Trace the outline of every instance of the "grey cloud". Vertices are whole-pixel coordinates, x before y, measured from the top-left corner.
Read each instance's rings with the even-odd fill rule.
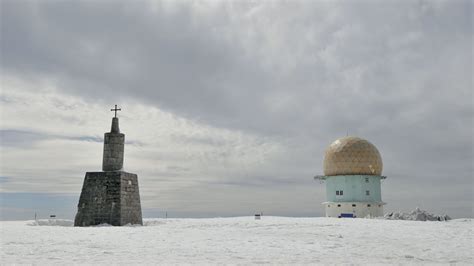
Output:
[[[4,63],[2,65],[5,71],[14,71],[33,76],[54,75],[59,78],[60,86],[66,90],[89,97],[95,95],[100,98],[135,97],[193,117],[223,123],[222,117],[234,117],[242,113],[250,114],[248,108],[249,104],[258,107],[256,100],[261,97],[261,90],[269,87],[267,79],[260,77],[264,74],[251,60],[243,55],[238,46],[232,47],[217,33],[212,33],[212,28],[219,24],[225,24],[227,19],[223,14],[209,22],[192,21],[188,16],[191,11],[186,8],[174,14],[169,14],[162,10],[157,13],[150,13],[145,5],[139,5],[135,2],[113,4],[105,2],[91,4],[82,2],[38,5],[19,3],[4,2],[3,25],[17,25],[13,31],[7,26],[2,27]],[[235,97],[229,97],[229,91],[236,91]],[[120,68],[122,64],[126,73],[121,73]],[[235,108],[236,100],[242,108]],[[227,123],[231,125],[237,119],[232,119]]]
[[[438,54],[443,55],[444,43],[464,41],[455,34],[470,29],[462,3],[447,5],[447,11],[430,9],[430,4],[390,4],[391,12],[384,11],[383,5],[375,6],[371,3],[335,7],[346,19],[321,26],[330,28],[318,37],[322,40],[311,40],[298,52],[291,51],[296,45],[290,42],[281,52],[285,57],[272,59],[275,66],[271,68],[262,65],[260,51],[247,51],[228,14],[251,6],[242,1],[237,8],[224,3],[208,18],[198,17],[190,5],[182,5],[173,14],[162,8],[152,13],[145,2],[112,3],[69,2],[22,6],[6,1],[2,33],[4,37],[4,68],[33,75],[52,75],[59,77],[62,89],[88,97],[134,97],[208,123],[226,127],[253,130],[274,134],[292,134],[312,124],[318,124],[333,133],[341,130],[339,124],[349,125],[354,128],[365,122],[378,106],[377,101],[395,101],[397,108],[404,108],[413,95],[419,101],[424,99],[397,85],[406,81],[405,72],[414,72],[408,75],[427,75],[423,69],[432,65]],[[296,18],[291,14],[319,8],[317,3],[298,2],[282,4],[281,8],[287,8],[290,19],[299,19],[302,25],[295,23],[295,33],[312,34],[313,27],[302,27],[306,21],[310,26],[313,16],[307,11]],[[263,102],[279,91],[289,92],[294,98],[293,104],[280,110],[269,109]],[[261,34],[262,46],[272,42],[264,36],[266,26],[282,26],[270,12],[268,24],[256,23],[255,35]],[[358,84],[343,84],[340,80],[352,71],[357,72],[358,67],[365,69]],[[421,40],[406,41],[405,47],[389,47],[390,42],[396,42],[415,31],[423,33]],[[292,42],[302,37],[283,30],[274,36]],[[334,69],[320,58],[328,51],[339,66]],[[293,68],[284,69],[286,56],[298,60]],[[385,117],[397,116],[383,106],[377,111]],[[419,60],[409,58],[410,53],[416,54]],[[456,24],[452,22],[451,15],[459,18]],[[354,86],[363,87],[364,93],[357,91]],[[397,90],[404,91],[399,96],[393,95]],[[453,24],[461,28],[452,32]],[[401,19],[406,11],[407,21]],[[16,25],[13,31],[7,25]],[[390,99],[383,100],[387,92]],[[224,34],[231,35],[229,41]],[[471,48],[466,44],[464,51]],[[329,101],[334,105],[323,104]]]
[[[3,130],[3,128],[0,132],[0,142],[1,146],[8,147],[25,147],[25,148],[33,146],[37,142],[48,140],[61,139],[78,141],[97,142],[103,142],[103,138],[96,136],[66,136],[56,135],[38,132],[30,131],[17,130],[7,129]]]
[[[304,180],[299,180],[293,177],[288,177],[282,178],[275,176],[252,176],[252,180],[246,179],[237,179],[233,181],[228,180],[224,181],[216,181],[206,182],[207,184],[212,185],[228,185],[240,187],[264,187],[268,189],[271,189],[278,186],[285,187],[291,187],[292,185],[301,184],[301,183],[305,184],[309,183],[308,180],[311,181],[310,177]]]
[[[2,146],[20,146],[29,147],[34,143],[38,142],[39,141],[45,140],[49,137],[48,136],[43,134],[33,132],[29,132],[17,130],[0,130],[0,142]]]
[[[190,144],[190,143],[195,144],[205,145],[214,146],[220,146],[225,144],[227,143],[223,140],[218,140],[210,137],[204,136],[178,136],[174,135],[176,136],[172,136],[172,139],[178,142],[180,142]]]

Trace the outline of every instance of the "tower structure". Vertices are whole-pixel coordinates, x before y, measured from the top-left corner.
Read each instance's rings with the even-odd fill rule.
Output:
[[[326,182],[326,202],[321,203],[325,206],[326,217],[365,217],[369,216],[374,217],[383,215],[383,207],[386,203],[383,202],[381,196],[381,183],[386,177],[382,175],[383,165],[381,155],[375,146],[368,141],[357,137],[349,136],[335,140],[326,150],[323,165],[324,171],[324,175],[316,176],[315,179]]]
[[[87,172],[84,181],[78,205],[78,210],[75,217],[74,226],[88,226],[106,223],[112,225],[119,226],[129,224],[142,224],[142,216],[137,175],[123,171],[125,134],[120,133],[119,124],[119,120],[116,116],[116,112],[122,110],[115,107],[115,115],[112,119],[111,131],[104,134],[103,164],[102,162],[102,172]]]

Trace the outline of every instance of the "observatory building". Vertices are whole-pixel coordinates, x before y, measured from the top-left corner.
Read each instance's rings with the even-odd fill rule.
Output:
[[[327,217],[365,217],[369,216],[374,217],[383,215],[383,207],[384,203],[381,198],[381,180],[387,178],[382,173],[383,164],[380,153],[374,145],[368,141],[357,137],[349,136],[335,140],[326,150],[323,165],[324,171],[324,175],[315,177],[316,180],[324,181],[326,184],[326,202],[323,202]]]

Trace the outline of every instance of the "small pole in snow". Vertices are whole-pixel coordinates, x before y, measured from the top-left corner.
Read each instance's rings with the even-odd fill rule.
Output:
[[[35,211],[35,222],[37,219],[37,213]]]
[[[166,211],[165,216],[166,220],[168,216]]]

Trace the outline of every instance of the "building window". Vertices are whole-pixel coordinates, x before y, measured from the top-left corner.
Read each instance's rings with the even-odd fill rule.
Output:
[[[369,196],[370,195],[370,191],[368,190],[366,190],[366,195]]]
[[[371,207],[370,203],[369,205],[368,203],[367,207]]]
[[[341,197],[343,195],[343,191],[341,189],[340,193]]]
[[[336,191],[336,195],[339,195],[339,191]]]
[[[367,176],[365,179],[366,184],[367,183],[369,183],[369,178]]]
[[[341,196],[343,195],[343,191],[342,190],[338,191],[340,190],[336,191],[336,195]]]
[[[339,205],[338,203],[337,207],[341,207],[340,203]]]
[[[352,204],[352,207],[356,207],[356,204]]]

